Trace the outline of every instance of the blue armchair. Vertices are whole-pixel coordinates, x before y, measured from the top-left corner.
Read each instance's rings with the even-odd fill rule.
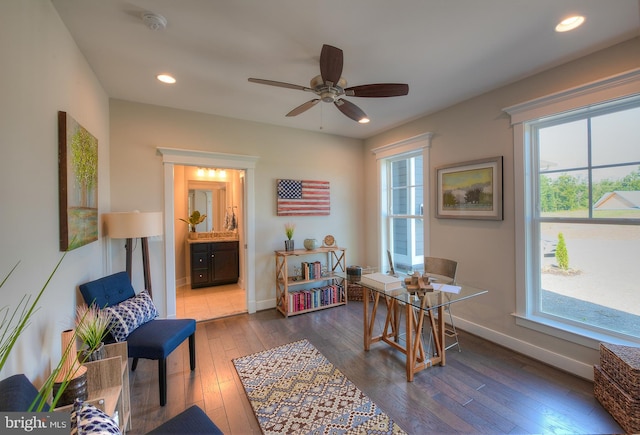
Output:
[[[158,361],[159,393],[161,407],[167,403],[166,359],[184,340],[189,339],[190,369],[194,370],[196,365],[195,348],[195,337],[196,323],[194,319],[152,319],[140,325],[133,320],[120,318],[129,330],[119,338],[126,337],[129,357],[133,358],[132,371],[136,369],[139,357]],[[87,304],[94,303],[101,308],[122,306],[137,297],[126,272],[121,272],[80,285],[80,290],[84,299]],[[134,316],[146,309],[134,305],[133,309],[123,309],[121,318],[130,314]],[[149,298],[148,300],[151,305],[151,310],[156,310]]]
[[[151,431],[147,435],[172,434],[207,434],[220,435],[224,433],[211,421],[203,410],[195,405],[193,405]],[[38,391],[35,387],[24,374],[16,374],[0,381],[0,412],[26,412],[31,404],[37,397]],[[46,405],[43,411],[49,411],[49,407]],[[0,432],[2,432],[3,426],[0,422]]]

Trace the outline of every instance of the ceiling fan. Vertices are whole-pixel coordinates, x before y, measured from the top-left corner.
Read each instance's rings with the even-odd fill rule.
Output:
[[[344,96],[365,97],[390,97],[408,95],[408,85],[391,83],[373,84],[360,85],[346,88],[347,82],[345,78],[341,76],[343,68],[343,50],[326,44],[322,48],[320,58],[320,74],[312,79],[309,87],[270,80],[254,78],[248,78],[250,82],[286,88],[305,91],[314,93],[318,97],[306,102],[290,111],[286,116],[290,117],[298,115],[306,111],[321,101],[334,104],[344,115],[360,123],[368,123],[369,119],[363,110],[356,105],[343,98]]]

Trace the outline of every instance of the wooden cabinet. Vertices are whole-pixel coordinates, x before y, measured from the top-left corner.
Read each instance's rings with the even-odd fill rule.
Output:
[[[88,397],[85,403],[89,403],[97,407],[117,421],[122,434],[131,429],[131,411],[127,345],[126,341],[105,345],[105,359],[84,363],[87,368],[87,381]],[[72,405],[56,408],[56,411],[71,412]]]
[[[346,304],[347,300],[346,257],[346,248],[325,247],[311,250],[275,251],[276,271],[276,309],[286,317]]]
[[[190,243],[190,258],[191,288],[195,288],[234,283],[238,282],[239,274],[239,254],[238,241],[224,241],[222,242],[198,242]]]

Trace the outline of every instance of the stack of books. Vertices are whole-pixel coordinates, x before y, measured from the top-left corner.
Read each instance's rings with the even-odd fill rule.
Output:
[[[344,287],[338,283],[317,288],[289,292],[288,297],[288,312],[291,313],[312,309],[334,304],[344,301]]]
[[[322,275],[322,266],[320,261],[313,262],[301,262],[301,269],[302,279],[307,280],[320,279]]]
[[[362,275],[360,283],[361,285],[383,291],[388,291],[397,289],[402,288],[403,279],[398,277],[381,273],[373,273],[371,274]]]

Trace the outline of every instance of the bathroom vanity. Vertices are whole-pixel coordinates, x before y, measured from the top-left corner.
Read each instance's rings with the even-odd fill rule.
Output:
[[[189,248],[191,284],[191,289],[226,284],[236,283],[239,278],[239,243],[237,238],[223,237],[191,239],[187,241]]]

